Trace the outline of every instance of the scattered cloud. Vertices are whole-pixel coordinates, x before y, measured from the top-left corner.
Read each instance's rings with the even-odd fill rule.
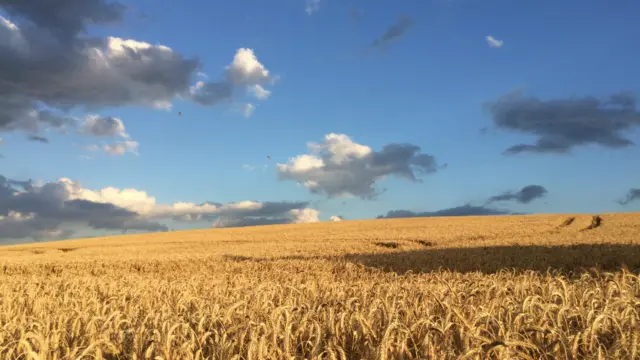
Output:
[[[260,85],[256,84],[251,87],[250,86],[250,91],[254,94],[257,99],[262,100],[266,100],[271,95],[271,91],[266,90]]]
[[[103,145],[102,150],[106,153],[110,155],[117,156],[121,156],[127,153],[132,153],[136,155],[139,155],[138,151],[139,143],[135,141],[129,140],[119,141],[113,144],[107,144]]]
[[[78,131],[80,134],[89,135],[97,137],[101,137],[116,138],[116,137],[129,138],[129,135],[125,132],[125,127],[121,119],[113,117],[105,117],[91,114],[93,115],[87,115],[81,125]]]
[[[34,135],[29,135],[28,138],[29,141],[36,142],[45,143],[49,143],[49,142],[48,138],[40,136]]]
[[[259,62],[252,49],[245,48],[241,48],[237,50],[232,63],[226,68],[226,77],[229,82],[234,85],[240,85],[251,86],[267,84],[274,81],[274,78],[262,63]]]
[[[547,195],[548,191],[542,186],[538,185],[529,185],[524,187],[520,190],[516,192],[511,191],[505,192],[499,195],[492,196],[487,200],[486,204],[490,204],[495,202],[510,201],[514,201],[523,204],[527,204],[535,200],[543,197]]]
[[[251,49],[241,48],[237,50],[232,62],[225,70],[222,80],[215,82],[208,81],[202,72],[202,65],[196,58],[188,58],[163,45],[153,45],[144,41],[109,36],[103,37],[86,35],[86,27],[91,24],[101,26],[119,24],[123,19],[127,8],[118,2],[108,3],[104,0],[78,0],[60,1],[34,0],[29,2],[0,0],[0,5],[6,11],[0,18],[0,83],[0,132],[21,131],[37,136],[43,130],[64,132],[68,127],[78,125],[78,121],[67,115],[72,110],[97,111],[101,109],[128,106],[139,106],[157,109],[170,109],[175,98],[189,99],[204,105],[213,105],[226,101],[232,101],[237,89],[260,85],[262,90],[255,95],[267,98],[269,92],[261,86],[273,83],[274,79],[266,68],[257,59]],[[90,123],[94,117],[86,117],[80,126],[86,133],[101,137],[117,136],[118,124],[115,118],[101,118],[101,122]],[[201,79],[192,86],[193,78]],[[100,128],[110,123],[113,128]]]
[[[389,44],[393,41],[404,36],[411,27],[413,23],[412,19],[407,15],[402,15],[397,18],[396,22],[387,29],[380,37],[376,39],[371,43],[371,47],[378,47],[385,46]]]
[[[504,42],[503,40],[498,40],[493,37],[494,36],[489,35],[485,38],[490,48],[499,48],[503,46]]]
[[[640,199],[640,188],[631,188],[627,193],[625,197],[625,199],[618,201],[621,205],[627,205],[632,202],[639,201]]]
[[[103,144],[102,147],[95,145],[86,146],[85,149],[89,151],[96,151],[102,149],[106,154],[117,156],[121,156],[127,153],[138,155],[139,143],[131,139],[129,134],[126,132],[124,124],[121,119],[113,117],[107,117],[91,114],[85,117],[83,121],[80,122],[79,126],[78,133],[84,135],[101,138],[120,138],[124,140],[109,144]]]
[[[414,182],[420,182],[419,176],[437,172],[438,166],[434,156],[420,153],[420,147],[415,145],[394,143],[383,146],[381,150],[375,152],[371,147],[356,143],[348,135],[331,133],[324,137],[324,142],[319,144],[309,142],[308,147],[312,154],[305,154],[290,158],[287,164],[277,164],[278,179],[294,181],[308,189],[313,194],[323,194],[330,198],[335,197],[359,197],[365,199],[374,199],[380,192],[375,187],[376,182],[391,175]]]
[[[253,50],[246,48],[240,48],[237,51],[231,64],[226,67],[223,80],[214,82],[197,81],[189,90],[189,94],[190,98],[199,103],[205,105],[211,105],[223,102],[229,101],[237,90],[241,88],[247,89],[251,92],[259,99],[263,100],[269,97],[271,91],[264,89],[264,85],[276,83],[277,77],[273,76],[270,72],[257,58]]]
[[[306,11],[308,15],[310,15],[319,10],[321,0],[305,0],[306,4],[305,7],[305,11]]]
[[[334,216],[331,216],[329,220],[333,222],[337,222],[342,221],[345,219],[341,216],[337,215],[332,215]]]
[[[445,217],[468,216],[484,216],[517,214],[508,210],[494,209],[483,206],[476,206],[468,204],[464,205],[435,211],[415,212],[407,210],[394,210],[390,211],[385,215],[379,215],[376,219],[393,218],[431,217]]]
[[[84,188],[79,182],[66,178],[50,182],[16,181],[0,176],[0,239],[10,239],[31,238],[38,239],[64,235],[68,237],[68,228],[81,226],[98,230],[123,231],[167,231],[167,227],[159,221],[171,219],[178,221],[202,221],[213,222],[213,226],[218,227],[317,222],[319,212],[309,207],[309,202],[267,202],[247,201],[225,204],[206,202],[199,204],[180,202],[172,204],[158,204],[154,197],[143,191],[132,189],[119,189],[111,187],[95,190]]]
[[[534,97],[524,97],[521,89],[505,94],[496,101],[488,103],[486,107],[490,112],[494,124],[498,129],[529,134],[537,137],[535,144],[520,144],[514,145],[505,150],[505,154],[540,153],[566,154],[576,147],[596,144],[611,149],[617,149],[633,146],[633,142],[626,137],[636,127],[640,126],[640,114],[637,109],[635,96],[626,92],[614,94],[605,99],[590,97],[544,100]]]

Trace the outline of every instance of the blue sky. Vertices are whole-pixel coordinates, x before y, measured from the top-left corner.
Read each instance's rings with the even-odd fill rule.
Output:
[[[615,202],[640,185],[639,149],[636,145],[604,146],[593,139],[609,138],[605,124],[599,134],[580,139],[580,134],[594,125],[580,125],[580,121],[624,121],[628,126],[614,133],[635,143],[640,142],[640,114],[625,107],[626,115],[567,111],[579,98],[592,97],[605,106],[606,99],[623,91],[638,93],[640,26],[637,21],[640,5],[637,1],[540,1],[536,2],[449,0],[380,2],[320,0],[315,12],[305,12],[306,0],[280,0],[192,1],[186,4],[141,0],[122,2],[128,9],[121,23],[89,26],[87,33],[74,34],[75,38],[110,36],[167,46],[186,59],[197,58],[202,67],[188,74],[189,87],[197,81],[221,81],[239,48],[251,49],[270,74],[268,99],[260,100],[243,91],[213,105],[203,105],[187,97],[173,98],[171,110],[155,109],[132,100],[111,106],[87,100],[75,93],[101,92],[100,79],[64,98],[74,109],[65,115],[81,121],[88,113],[121,119],[131,139],[139,143],[138,154],[111,155],[83,148],[108,143],[105,137],[82,136],[74,130],[42,129],[37,135],[47,137],[49,144],[25,140],[30,131],[0,128],[0,174],[8,179],[53,182],[64,176],[94,191],[109,187],[144,191],[160,204],[214,202],[223,204],[249,200],[260,202],[310,201],[322,221],[339,214],[347,219],[373,218],[392,210],[425,212],[471,204],[482,206],[491,196],[533,185],[543,186],[547,192],[531,201],[509,201],[490,205],[513,211],[539,213],[640,211],[640,200],[623,206]],[[390,171],[384,179],[374,181],[374,189],[387,189],[374,199],[328,197],[321,183],[315,193],[291,180],[278,179],[277,163],[284,164],[297,155],[310,154],[307,142],[319,143],[330,133],[347,135],[352,141],[380,152],[385,144],[411,144],[435,158],[420,183],[398,178]],[[536,150],[505,154],[505,150],[517,144],[533,144],[542,129],[522,124],[530,133],[507,131],[511,122],[545,114],[555,119],[553,102],[564,102],[565,118],[578,113],[561,133],[567,140],[566,153]],[[520,89],[522,98],[539,98],[536,112],[523,102],[511,101],[502,128],[485,104]],[[0,15],[23,30],[32,24],[34,9],[13,9],[0,0]],[[369,46],[403,16],[411,19],[411,27],[383,48]],[[336,172],[298,174],[296,180],[321,178],[335,187]],[[172,228],[207,227],[212,219],[194,222],[172,221]],[[7,65],[0,64],[0,81],[13,81]],[[251,116],[243,116],[242,107],[249,102],[255,107]],[[501,47],[489,47],[487,35],[504,42]],[[351,168],[340,168],[343,175],[357,177]],[[43,31],[52,30],[43,24],[36,24]],[[196,75],[197,70],[206,73],[207,79]],[[75,221],[70,228],[82,227]]]

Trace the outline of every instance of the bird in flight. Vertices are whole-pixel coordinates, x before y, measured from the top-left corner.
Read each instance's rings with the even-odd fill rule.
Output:
[[[181,116],[182,116],[182,112],[178,112],[178,115]]]

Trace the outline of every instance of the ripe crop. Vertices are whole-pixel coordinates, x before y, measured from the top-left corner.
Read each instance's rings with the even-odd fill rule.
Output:
[[[640,237],[640,214],[605,214],[598,217],[559,215],[378,220],[157,233],[0,247],[0,359],[9,359],[472,359],[640,359]]]

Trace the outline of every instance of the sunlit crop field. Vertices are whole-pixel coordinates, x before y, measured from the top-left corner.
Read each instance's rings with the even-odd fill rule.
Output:
[[[0,247],[0,359],[477,359],[640,359],[640,214],[604,214],[595,220],[589,215],[559,215],[378,220],[160,233]]]

